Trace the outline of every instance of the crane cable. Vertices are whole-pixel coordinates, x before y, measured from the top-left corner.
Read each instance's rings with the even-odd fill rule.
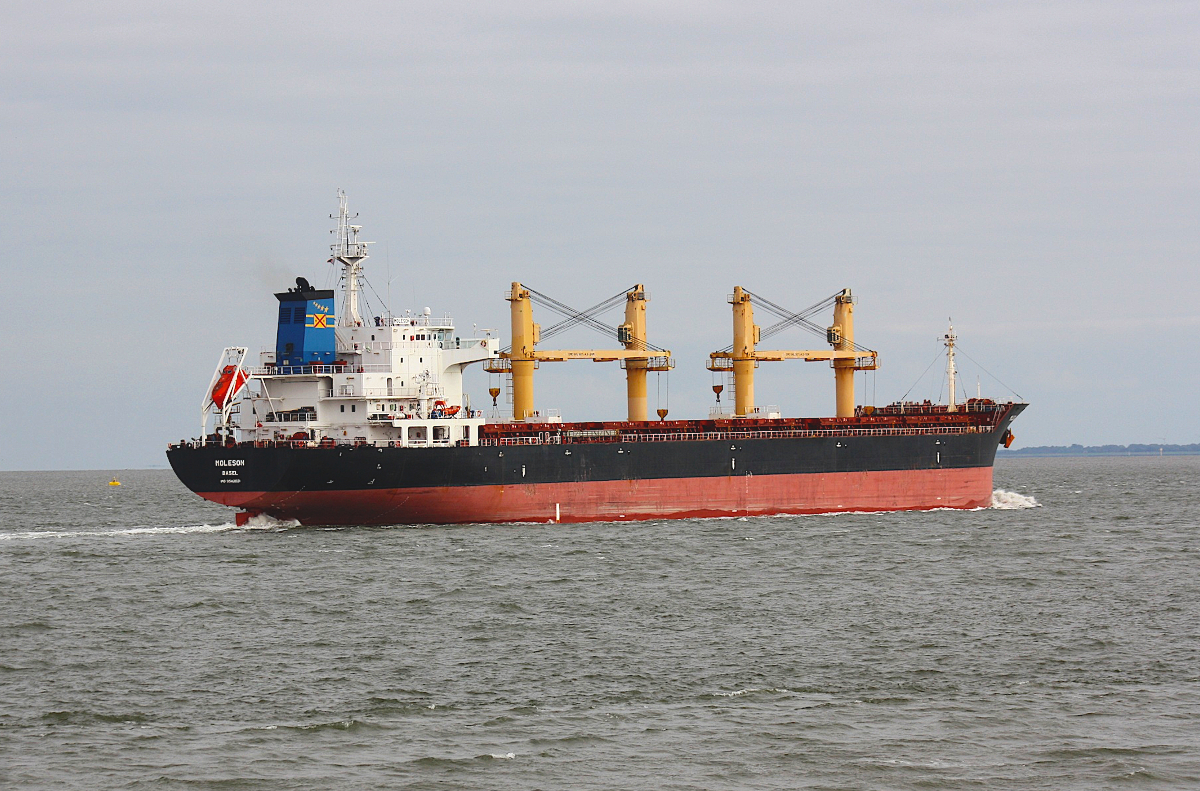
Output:
[[[823,338],[828,338],[826,329],[810,321],[809,317],[834,305],[841,291],[798,312],[793,312],[761,296],[747,290],[746,294],[759,303],[769,312],[781,320],[760,331],[760,341],[773,336],[792,326],[798,326]],[[852,341],[851,346],[853,351],[874,354],[873,350]],[[733,348],[732,344],[721,349],[719,353],[730,353]]]
[[[563,319],[540,333],[540,340],[545,340],[565,330],[577,325],[583,325],[609,337],[615,337],[619,335],[617,328],[597,320],[595,316],[612,309],[626,299],[628,292],[634,290],[632,286],[593,306],[581,311],[533,289],[526,286],[522,286],[531,294],[531,301],[564,317]],[[641,340],[631,341],[635,349],[663,353],[666,349]],[[511,352],[511,343],[502,350]]]
[[[603,301],[582,311],[577,310],[531,289],[528,289],[534,302],[566,317],[541,332],[541,338],[549,338],[578,324],[582,324],[603,333],[611,331],[615,334],[616,328],[611,328],[594,318],[594,317],[611,309],[625,299],[626,292],[622,291]]]
[[[956,351],[964,355],[982,370],[1020,399],[1024,402],[1024,397],[985,368],[972,357],[964,351],[962,350],[960,345],[956,343],[955,346]]]

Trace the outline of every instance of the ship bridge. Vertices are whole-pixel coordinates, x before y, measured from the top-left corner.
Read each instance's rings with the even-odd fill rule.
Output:
[[[483,413],[472,408],[462,386],[463,370],[471,364],[498,359],[501,343],[498,337],[461,337],[450,315],[434,316],[429,308],[397,314],[384,310],[363,316],[368,306],[363,271],[369,244],[358,239],[361,226],[352,223],[344,193],[339,191],[339,213],[330,263],[338,266],[341,311],[335,310],[338,289],[315,289],[305,277],[297,277],[295,287],[276,294],[279,307],[275,347],[261,350],[257,366],[248,364],[244,347],[225,351],[209,389],[216,393],[218,381],[228,373],[237,386],[220,390],[221,400],[206,395],[202,413],[202,434],[206,434],[209,415],[216,415],[224,437],[238,431],[242,439],[258,441],[352,442],[395,443],[403,446],[476,440]],[[472,423],[467,430],[445,421]]]

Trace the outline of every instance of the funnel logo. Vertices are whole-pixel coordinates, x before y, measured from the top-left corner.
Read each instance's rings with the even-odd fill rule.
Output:
[[[306,326],[314,328],[326,328],[329,326],[327,322],[329,317],[323,314],[310,314],[308,317],[312,319],[312,324],[307,324]]]

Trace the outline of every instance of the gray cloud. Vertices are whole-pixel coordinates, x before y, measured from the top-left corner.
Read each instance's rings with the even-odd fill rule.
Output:
[[[386,248],[396,302],[452,311],[462,326],[507,326],[503,289],[518,278],[573,304],[589,304],[637,280],[652,288],[651,333],[680,356],[670,387],[672,415],[703,415],[711,398],[705,355],[729,342],[727,293],[739,283],[785,304],[806,305],[849,284],[861,298],[857,318],[861,339],[885,353],[875,387],[880,402],[902,395],[928,365],[947,316],[953,316],[968,353],[1034,403],[1015,428],[1022,442],[1200,441],[1200,420],[1184,409],[1200,383],[1183,351],[1196,334],[1200,92],[1200,11],[1193,3],[647,3],[281,4],[51,3],[11,9],[0,37],[4,275],[18,306],[3,349],[31,373],[0,396],[0,468],[160,464],[163,443],[193,433],[199,398],[221,346],[273,342],[271,292],[300,274],[323,283],[334,190],[345,187],[377,247],[368,274],[383,291]],[[539,402],[581,419],[620,415],[621,384],[616,367],[564,365],[539,371]],[[792,414],[830,411],[832,380],[823,366],[764,365],[759,394]],[[473,397],[485,399],[486,376],[476,372]],[[809,344],[796,334],[778,338],[781,348]]]

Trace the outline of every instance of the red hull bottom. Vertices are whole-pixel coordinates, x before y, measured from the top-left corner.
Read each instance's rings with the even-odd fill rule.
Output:
[[[507,485],[305,492],[200,492],[201,497],[248,512],[237,516],[240,525],[252,514],[263,513],[282,519],[295,519],[304,524],[440,524],[506,522],[581,522],[875,511],[922,510],[937,508],[969,509],[989,506],[992,498],[992,467],[702,478],[653,479]]]

